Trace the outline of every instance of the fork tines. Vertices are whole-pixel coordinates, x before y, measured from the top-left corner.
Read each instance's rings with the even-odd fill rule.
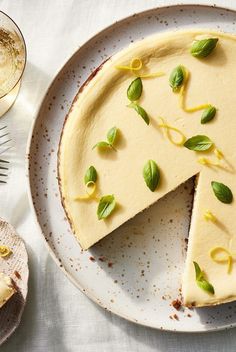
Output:
[[[5,172],[9,169],[7,166],[8,163],[9,165],[9,161],[8,161],[4,159],[0,159],[0,170],[5,170]],[[6,173],[1,173],[0,174],[0,184],[4,184],[7,183],[6,180],[3,179],[8,176]],[[2,164],[6,166],[3,166],[2,167],[1,163],[4,163]]]
[[[0,172],[0,177],[6,177],[9,175],[1,173]],[[0,183],[7,183],[7,182],[1,179],[0,178]]]
[[[0,147],[1,146],[9,142],[10,141],[12,140],[10,139],[8,139],[0,143]],[[0,139],[10,134],[8,133],[2,135],[1,134]]]
[[[8,127],[6,126],[2,126],[4,127],[0,127],[0,133],[2,132],[4,134],[0,134],[0,150],[0,154],[2,154],[8,150],[9,148],[10,150],[10,146],[5,145],[12,140],[6,136],[9,136],[9,134],[5,129]],[[2,183],[6,183],[7,171],[9,169],[7,164],[10,162],[4,159],[0,159],[0,170],[3,170],[3,173],[0,173],[0,184]],[[3,144],[5,147],[2,148]]]

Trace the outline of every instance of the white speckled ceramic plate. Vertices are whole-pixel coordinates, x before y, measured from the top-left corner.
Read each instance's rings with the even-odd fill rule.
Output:
[[[77,51],[57,75],[44,98],[33,129],[31,142],[29,146],[29,180],[33,206],[37,221],[47,242],[50,252],[57,263],[78,288],[103,307],[134,322],[156,328],[175,331],[204,331],[228,328],[236,325],[236,303],[228,304],[216,307],[190,310],[186,308],[177,312],[171,305],[172,300],[178,298],[185,256],[185,251],[192,200],[192,184],[191,180],[144,212],[125,224],[91,249],[83,252],[72,234],[61,205],[57,179],[57,150],[63,122],[74,97],[81,85],[96,67],[113,54],[129,44],[156,32],[186,28],[210,28],[234,33],[236,16],[234,11],[214,7],[187,5],[189,6],[174,6],[155,9],[132,16],[112,25],[92,38]]]

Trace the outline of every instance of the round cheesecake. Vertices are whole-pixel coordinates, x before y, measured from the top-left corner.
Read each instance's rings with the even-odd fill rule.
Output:
[[[236,251],[235,219],[236,207],[233,197],[236,192],[235,168],[236,164],[236,109],[234,93],[234,87],[236,80],[236,36],[207,30],[187,30],[151,36],[131,45],[108,59],[85,85],[75,98],[65,122],[62,132],[58,155],[59,182],[63,206],[74,233],[83,249],[87,249],[134,216],[147,208],[193,176],[198,176],[190,229],[188,250],[182,286],[185,305],[207,306],[236,300],[236,281],[232,279],[236,270],[234,258]],[[96,171],[96,177],[90,174],[91,182],[86,185],[86,172],[92,165]],[[113,147],[108,133],[114,126],[118,134]],[[207,47],[209,39],[215,39],[214,45]],[[214,106],[215,112],[209,111]],[[156,168],[149,161],[154,161]],[[144,170],[146,164],[150,168]],[[108,143],[101,146],[100,142]]]

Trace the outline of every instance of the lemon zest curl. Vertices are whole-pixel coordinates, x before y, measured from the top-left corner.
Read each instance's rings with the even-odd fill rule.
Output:
[[[223,153],[221,152],[223,151],[221,151],[217,148],[214,149],[214,154],[215,154],[218,160],[222,160],[224,157]]]
[[[130,62],[130,64],[126,66],[127,65],[116,65],[115,68],[119,70],[129,71],[133,73],[135,75],[141,78],[150,78],[159,77],[165,75],[165,73],[161,71],[151,73],[143,74],[139,72],[143,67],[143,63],[141,59],[139,58],[133,58]]]
[[[210,256],[213,261],[218,264],[227,264],[227,273],[230,274],[232,270],[233,259],[233,255],[230,251],[223,247],[214,247],[210,252]]]
[[[182,146],[184,143],[186,139],[185,135],[177,128],[168,124],[164,118],[160,117],[159,118],[161,121],[161,123],[158,123],[158,126],[164,129],[165,133],[166,136],[171,143],[178,146]],[[181,139],[178,141],[174,140],[174,139],[170,131],[174,131],[175,132],[179,135],[180,135]]]
[[[203,104],[193,107],[186,107],[185,101],[186,99],[187,86],[188,84],[190,74],[188,70],[185,67],[184,69],[184,80],[182,85],[179,91],[179,102],[180,108],[186,112],[190,112],[189,113],[198,111],[203,110],[209,107],[211,105],[209,104]]]
[[[204,216],[205,220],[215,222],[213,223],[217,222],[217,218],[216,217],[211,211],[207,210],[204,214]]]
[[[86,194],[81,196],[77,196],[73,199],[76,200],[86,201],[92,199],[96,199],[95,193],[96,191],[96,183],[95,183],[92,181],[91,181],[86,184]]]
[[[12,254],[12,250],[7,246],[3,245],[0,245],[0,257],[4,258],[5,257],[10,256],[8,255]]]

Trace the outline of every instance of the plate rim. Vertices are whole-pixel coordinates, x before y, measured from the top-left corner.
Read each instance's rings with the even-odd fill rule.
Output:
[[[146,328],[156,329],[154,330],[184,334],[184,333],[191,334],[199,334],[232,329],[232,328],[236,327],[236,322],[232,324],[228,325],[227,324],[222,326],[196,330],[187,330],[181,329],[177,330],[148,324],[144,322],[140,322],[124,314],[117,312],[116,309],[110,309],[99,300],[97,300],[96,296],[89,291],[85,290],[83,286],[69,273],[61,262],[59,262],[58,258],[54,251],[46,240],[45,235],[39,223],[32,197],[30,171],[30,157],[33,140],[33,134],[40,115],[41,110],[49,92],[53,86],[56,80],[63,70],[64,68],[84,47],[103,33],[115,26],[124,22],[136,15],[145,15],[159,9],[163,10],[170,8],[187,7],[192,6],[196,8],[201,7],[226,10],[227,11],[231,11],[236,13],[236,6],[223,6],[215,4],[207,4],[202,0],[198,3],[194,3],[191,1],[184,3],[180,2],[176,3],[171,0],[168,0],[165,5],[155,6],[149,9],[133,13],[116,20],[109,25],[91,34],[88,39],[82,42],[77,49],[68,55],[61,66],[57,69],[45,90],[45,92],[42,97],[34,115],[34,118],[29,130],[26,146],[26,157],[25,166],[27,182],[27,192],[31,213],[35,224],[40,235],[43,239],[44,244],[52,258],[58,267],[72,284],[84,294],[93,302],[105,310],[121,318]]]

